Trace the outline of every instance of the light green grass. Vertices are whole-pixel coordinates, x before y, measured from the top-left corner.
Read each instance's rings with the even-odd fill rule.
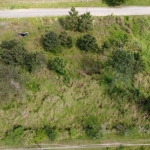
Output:
[[[83,1],[77,0],[72,0],[74,1],[68,0],[55,0],[51,1],[47,0],[42,1],[42,2],[38,0],[39,1],[32,1],[26,0],[20,1],[6,0],[2,0],[0,3],[0,8],[3,9],[5,8],[10,9],[27,8],[69,8],[73,6],[74,7],[105,7],[108,5],[101,0],[81,0]],[[150,0],[141,1],[139,0],[127,0],[127,2],[121,6],[150,6]]]

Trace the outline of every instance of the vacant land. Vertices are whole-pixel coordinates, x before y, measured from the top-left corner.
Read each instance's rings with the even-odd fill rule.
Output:
[[[91,139],[99,141],[106,140],[112,140],[125,139],[129,140],[136,139],[148,139],[150,136],[149,120],[150,108],[150,43],[150,16],[133,16],[117,17],[112,15],[105,17],[94,17],[92,22],[93,30],[85,32],[80,32],[82,28],[78,31],[74,31],[66,30],[67,34],[71,36],[73,43],[73,48],[61,47],[59,52],[44,51],[43,40],[46,34],[52,31],[58,35],[65,30],[62,24],[62,18],[51,17],[18,19],[0,19],[0,42],[15,39],[27,50],[28,56],[32,51],[34,57],[35,52],[43,52],[48,62],[43,65],[32,70],[33,65],[26,62],[26,68],[19,64],[12,66],[14,62],[23,62],[19,59],[8,63],[5,59],[9,55],[4,55],[4,51],[7,50],[5,42],[1,45],[0,52],[1,57],[0,61],[0,104],[0,138],[2,144],[7,143],[7,145],[15,144],[16,145],[26,145],[35,143],[55,141],[57,142],[78,139]],[[94,42],[92,36],[96,38],[97,44],[92,47],[93,51],[85,50],[80,50],[81,46],[80,42],[87,33]],[[51,69],[51,65],[54,64],[54,60],[59,60],[60,66]],[[25,37],[18,36],[18,32],[29,32],[29,36]],[[116,59],[116,54],[120,56],[121,60]],[[43,58],[37,58],[41,61]],[[19,46],[12,50],[16,50]],[[32,60],[28,59],[29,63]],[[22,51],[19,56],[23,53]]]
[[[109,6],[106,3],[101,0],[42,0],[44,1],[38,0],[34,1],[34,0],[2,0],[0,2],[0,8],[3,9],[7,8],[8,9],[28,8],[68,8],[73,6],[76,7],[87,7],[85,6],[92,7],[104,7]],[[123,5],[126,6],[150,6],[150,0],[141,1],[139,0],[127,0],[127,2]]]

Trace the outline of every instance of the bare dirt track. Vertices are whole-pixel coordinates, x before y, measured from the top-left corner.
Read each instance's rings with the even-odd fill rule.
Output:
[[[99,149],[104,148],[117,147],[121,146],[128,147],[135,147],[135,146],[137,147],[144,146],[148,148],[150,148],[150,142],[149,144],[147,143],[148,144],[137,143],[139,144],[135,143],[137,144],[131,143],[107,143],[105,144],[97,144],[81,145],[67,145],[51,144],[44,144],[38,145],[38,148],[12,148],[0,147],[1,150],[3,149],[4,150],[61,150],[65,149],[69,150],[82,149]]]
[[[62,16],[67,15],[70,8],[64,9],[59,8],[57,9],[26,9],[8,10],[0,10],[0,18],[17,18],[34,17],[53,16]],[[94,16],[100,16],[115,15],[146,15],[150,15],[150,7],[130,7],[112,8],[91,8],[84,7],[86,8],[75,8],[80,12],[78,13],[82,14],[88,11],[89,12]]]

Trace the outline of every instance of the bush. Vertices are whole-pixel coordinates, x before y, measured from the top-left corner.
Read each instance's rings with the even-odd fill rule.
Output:
[[[50,65],[50,69],[55,71],[60,74],[64,75],[66,72],[65,68],[66,64],[63,59],[59,58],[60,57],[55,57],[53,61],[52,61]]]
[[[23,141],[24,128],[20,126],[15,126],[17,127],[14,127],[12,131],[10,131],[6,132],[5,137],[5,142],[8,144],[12,145],[16,145],[17,144],[18,145],[24,142]]]
[[[59,36],[60,42],[61,45],[65,47],[71,48],[73,46],[72,37],[67,34],[68,33],[64,31],[62,32],[61,32]]]
[[[102,133],[100,133],[100,129],[98,119],[94,116],[89,116],[86,120],[86,132],[87,136],[89,136],[91,138],[98,138],[102,137]]]
[[[111,58],[111,60],[109,62],[114,69],[115,69],[117,73],[121,73],[124,76],[133,77],[134,75],[135,74],[139,72],[144,70],[145,69],[145,65],[141,55],[139,54],[141,53],[135,52],[130,52],[122,49],[118,49],[118,50],[113,51]]]
[[[112,67],[115,69],[117,73],[120,73],[124,75],[125,76],[130,76],[130,78],[133,74],[134,67],[135,63],[135,61],[133,53],[130,52],[122,49],[118,49],[118,50],[113,51],[111,58],[111,62],[110,62]]]
[[[42,65],[46,63],[46,58],[43,53],[39,53],[37,52],[35,53],[28,53],[25,58],[25,68],[30,72],[34,70]]]
[[[45,130],[48,137],[51,141],[54,141],[56,139],[57,135],[57,130],[54,128],[49,127],[45,127]]]
[[[89,30],[92,30],[93,26],[92,21],[93,23],[92,15],[91,17],[90,12],[88,12],[84,14],[79,17],[78,30],[80,32],[85,32]]]
[[[58,36],[55,32],[51,31],[45,35],[43,39],[43,44],[44,48],[46,51],[55,52],[60,52],[61,51],[60,44],[60,40]]]
[[[80,50],[86,51],[90,51],[97,52],[99,51],[99,48],[97,43],[96,38],[88,34],[85,35],[77,40],[77,46],[78,46]]]
[[[112,6],[120,5],[124,3],[125,3],[126,0],[102,0],[105,2],[109,5]]]
[[[11,40],[9,41],[3,41],[0,46],[2,50],[1,54],[1,58],[2,62],[3,62],[8,65],[12,65],[14,66],[18,65],[22,66],[24,65],[24,61],[27,53],[27,50],[20,44],[15,40]]]
[[[10,50],[16,46],[20,44],[14,39],[15,40],[6,41],[2,41],[2,43],[0,45],[1,48],[4,49],[9,49]]]

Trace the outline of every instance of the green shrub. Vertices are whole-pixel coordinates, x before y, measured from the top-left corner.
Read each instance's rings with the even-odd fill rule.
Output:
[[[87,32],[88,30],[92,30],[93,26],[92,21],[93,23],[92,15],[91,17],[90,12],[86,12],[88,13],[85,13],[79,17],[78,30],[80,32]]]
[[[26,88],[29,90],[34,91],[32,92],[37,92],[40,88],[40,83],[39,85],[38,81],[34,80],[36,81],[29,82],[26,84]]]
[[[51,127],[45,127],[45,130],[48,137],[51,141],[54,141],[56,139],[57,135],[57,131],[54,126],[53,128]]]
[[[98,138],[102,137],[102,133],[100,133],[100,129],[99,125],[98,120],[95,116],[89,116],[86,120],[86,130],[85,128],[87,136],[89,136],[91,138]]]
[[[77,40],[77,46],[78,46],[80,50],[86,51],[90,51],[97,52],[99,51],[99,48],[97,43],[96,38],[88,34],[85,35]]]
[[[25,68],[30,72],[34,70],[39,67],[41,67],[41,65],[46,64],[46,58],[43,53],[35,52],[37,53],[28,53],[25,58]]]
[[[51,31],[45,35],[43,39],[43,45],[45,50],[48,51],[56,53],[56,52],[60,52],[61,51],[60,42],[59,36],[55,33],[55,32]]]
[[[63,25],[66,30],[70,30],[77,31],[79,18],[78,14],[78,10],[77,12],[73,6],[71,9],[71,11],[69,11],[69,16],[68,16],[64,19],[62,25],[63,23]]]
[[[65,68],[66,64],[63,59],[59,58],[60,57],[55,57],[54,59],[50,64],[50,69],[55,71],[60,74],[64,75],[66,72]]]
[[[23,138],[24,128],[20,126],[15,126],[17,127],[14,127],[12,131],[7,131],[5,135],[5,139],[4,140],[6,144],[15,145],[17,144],[18,145],[23,143]]]
[[[35,135],[34,139],[36,143],[40,142],[46,139],[47,138],[47,134],[46,130],[42,128],[43,129],[38,129],[35,131]]]
[[[12,65],[15,66],[17,65],[24,66],[24,62],[27,52],[27,50],[20,44],[16,41],[15,40],[11,40],[9,41],[3,41],[1,45],[0,46],[2,48],[1,57],[2,62],[3,62],[8,65]]]
[[[116,73],[120,73],[126,76],[132,76],[133,74],[134,69],[135,61],[133,53],[130,52],[123,49],[119,49],[114,51],[113,52],[111,58],[111,59],[110,63],[113,68],[118,72]]]
[[[102,0],[105,2],[109,5],[113,6],[120,5],[124,3],[125,3],[126,0]]]
[[[2,44],[1,42],[0,46],[2,49],[6,49],[10,50],[16,46],[20,44],[14,39],[15,40],[6,41],[2,41]]]
[[[60,42],[61,45],[65,47],[71,48],[73,45],[72,37],[67,34],[68,33],[64,31],[62,32],[61,32],[59,36]]]
[[[145,69],[145,65],[141,55],[137,52],[132,53],[134,52],[127,51],[123,49],[117,49],[119,50],[114,50],[110,59],[109,61],[108,59],[108,64],[112,66],[116,72],[116,74],[121,74],[125,77],[124,80],[127,77],[132,78],[134,75],[135,74],[139,72],[144,70]]]

